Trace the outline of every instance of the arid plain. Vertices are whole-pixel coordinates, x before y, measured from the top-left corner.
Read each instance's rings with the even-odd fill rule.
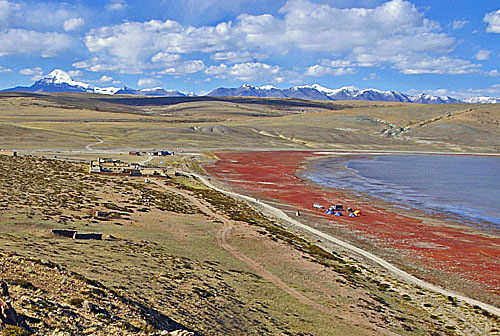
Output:
[[[500,318],[477,306],[406,283],[365,258],[334,246],[322,246],[315,237],[296,230],[277,219],[263,215],[260,209],[207,188],[198,180],[184,176],[144,183],[144,178],[89,175],[87,161],[100,156],[134,162],[127,152],[157,149],[173,150],[177,155],[150,160],[148,164],[170,165],[181,170],[205,174],[221,152],[270,151],[437,152],[500,155],[500,107],[496,105],[431,105],[367,102],[331,102],[282,99],[234,98],[164,98],[110,97],[82,94],[9,94],[0,94],[0,148],[18,151],[21,157],[0,156],[1,189],[0,210],[0,245],[2,277],[9,285],[13,306],[33,331],[43,335],[58,332],[73,334],[165,334],[179,330],[205,335],[484,335],[500,333]],[[68,229],[104,233],[103,241],[77,241],[53,236],[50,229]],[[457,278],[464,290],[452,285],[451,289],[499,307],[498,293],[484,291]],[[94,209],[106,209],[115,215],[110,220],[96,220],[88,214]],[[222,187],[231,188],[227,181],[214,179]],[[395,257],[394,261],[403,268],[405,263]],[[304,221],[315,219],[305,215]],[[339,236],[349,239],[345,232]]]

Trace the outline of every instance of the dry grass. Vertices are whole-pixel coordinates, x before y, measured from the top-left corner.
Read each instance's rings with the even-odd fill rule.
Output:
[[[277,148],[300,149],[379,149],[498,152],[500,145],[500,107],[493,105],[429,105],[369,102],[320,102],[278,99],[229,98],[225,100],[209,99],[199,100],[156,98],[105,98],[89,95],[67,94],[51,94],[31,97],[5,95],[0,100],[0,117],[3,147],[36,150],[85,150],[85,146],[96,141],[94,135],[99,136],[105,143],[92,147],[97,150],[119,150],[155,148],[168,148],[178,150],[206,149]]]
[[[176,322],[207,335],[260,335],[264,334],[323,335],[378,335],[388,328],[399,334],[418,335],[424,330],[439,334],[447,332],[445,326],[454,326],[457,335],[492,329],[498,326],[498,320],[482,315],[481,311],[399,282],[381,271],[370,268],[342,253],[327,254],[307,240],[288,231],[241,203],[208,189],[194,180],[181,177],[167,182],[171,186],[192,192],[227,216],[240,222],[233,233],[234,246],[310,298],[337,312],[334,316],[326,315],[300,303],[257,275],[245,264],[235,259],[218,245],[216,235],[222,225],[202,214],[184,198],[144,183],[142,179],[88,175],[81,164],[53,160],[0,157],[0,188],[5,191],[0,202],[0,255],[13,254],[32,260],[46,259],[50,265],[81,275],[81,280],[105,291],[110,291],[155,310]],[[29,309],[19,297],[42,290],[47,299],[57,301],[56,293],[69,293],[62,298],[79,317],[78,299],[88,298],[89,287],[80,294],[68,289],[58,276],[52,280],[49,269],[41,281],[33,265],[9,274],[10,283],[15,287],[17,310]],[[70,228],[85,232],[101,232],[114,238],[101,241],[78,241],[54,236],[49,231],[53,228]],[[107,221],[98,221],[88,216],[88,210],[93,208],[108,209],[118,216]],[[41,334],[52,332],[53,328],[39,326]],[[92,301],[103,304],[99,295],[91,295]],[[22,286],[21,279],[32,286]],[[123,328],[136,328],[124,323]]]

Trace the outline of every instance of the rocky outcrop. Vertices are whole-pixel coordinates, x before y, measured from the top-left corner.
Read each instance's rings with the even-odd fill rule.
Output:
[[[19,256],[2,257],[0,254],[0,264],[3,260],[4,273],[12,277],[0,282],[0,330],[7,328],[14,330],[20,335],[31,333],[38,335],[114,335],[137,334],[183,336],[194,336],[199,335],[152,307],[141,302],[136,298],[132,299],[80,274],[65,269],[60,265],[47,260],[26,258]]]
[[[0,284],[2,297],[0,297],[0,330],[8,326],[13,326],[17,327],[26,328],[27,326],[23,318],[19,316],[14,308],[11,303],[6,300],[10,297],[9,294],[8,287],[6,282],[2,280]]]

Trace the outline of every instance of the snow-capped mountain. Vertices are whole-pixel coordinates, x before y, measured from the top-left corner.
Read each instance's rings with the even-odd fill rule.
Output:
[[[480,96],[478,97],[472,97],[464,99],[463,101],[467,103],[484,104],[500,104],[500,97],[492,97]]]
[[[103,94],[109,95],[122,94],[126,94],[150,96],[185,96],[184,94],[177,91],[168,91],[161,88],[147,89],[137,90],[126,87],[121,88],[113,87],[97,87],[86,83],[73,80],[68,73],[60,69],[55,69],[40,80],[36,81],[32,86],[28,87],[17,86],[13,88],[2,90],[3,91],[34,92],[79,92]]]
[[[95,87],[93,85],[73,80],[68,73],[60,69],[55,69],[44,77],[37,81],[31,87],[25,87],[19,86],[2,91],[36,92],[81,92],[105,94],[113,94],[120,89],[112,87],[103,88]]]
[[[460,103],[460,101],[450,97],[442,97],[423,94],[415,96],[408,95],[397,91],[383,91],[375,89],[365,89],[361,90],[351,87],[344,87],[337,89],[332,89],[326,88],[317,84],[292,87],[288,89],[279,89],[268,85],[260,87],[256,87],[246,84],[238,88],[219,88],[209,93],[208,96],[245,96],[264,97],[287,98],[313,99],[316,100],[332,100],[336,101],[343,100],[384,101],[393,102],[404,102],[428,104],[441,104]]]
[[[227,97],[236,96],[282,98],[291,98],[338,101],[351,100],[401,102],[428,104],[479,103],[491,103],[500,104],[500,97],[472,97],[461,100],[446,96],[434,96],[423,93],[415,96],[396,91],[385,91],[374,89],[358,89],[354,87],[347,86],[336,89],[327,88],[317,84],[291,87],[287,89],[281,89],[271,85],[257,87],[247,84],[235,88],[217,88],[206,95],[208,96]],[[193,93],[185,94],[175,90],[166,90],[160,87],[148,89],[135,89],[125,86],[121,88],[113,87],[99,87],[86,83],[73,80],[68,73],[60,69],[55,69],[44,77],[35,82],[32,86],[26,87],[19,86],[1,91],[38,92],[77,92],[113,95],[126,95],[173,97],[197,96]]]
[[[143,89],[139,90],[134,89],[124,86],[124,87],[120,89],[116,92],[113,94],[127,94],[131,95],[150,96],[176,97],[182,96],[186,96],[185,94],[178,91],[172,90],[166,90],[162,88]]]
[[[325,94],[331,100],[353,100],[374,101],[405,102],[427,104],[446,104],[459,103],[462,101],[446,96],[433,96],[422,93],[416,96],[409,95],[396,91],[383,91],[376,89],[367,89],[359,90],[353,87],[344,87],[337,89],[331,89],[323,87],[317,84],[299,87],[302,88],[308,88],[316,90]]]

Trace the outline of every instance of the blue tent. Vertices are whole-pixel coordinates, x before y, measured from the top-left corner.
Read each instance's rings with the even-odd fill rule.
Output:
[[[334,210],[333,209],[329,209],[324,212],[329,215],[330,215],[334,214]]]
[[[349,215],[349,217],[357,217],[352,211]]]
[[[343,216],[343,214],[339,211],[334,214],[336,216]]]

